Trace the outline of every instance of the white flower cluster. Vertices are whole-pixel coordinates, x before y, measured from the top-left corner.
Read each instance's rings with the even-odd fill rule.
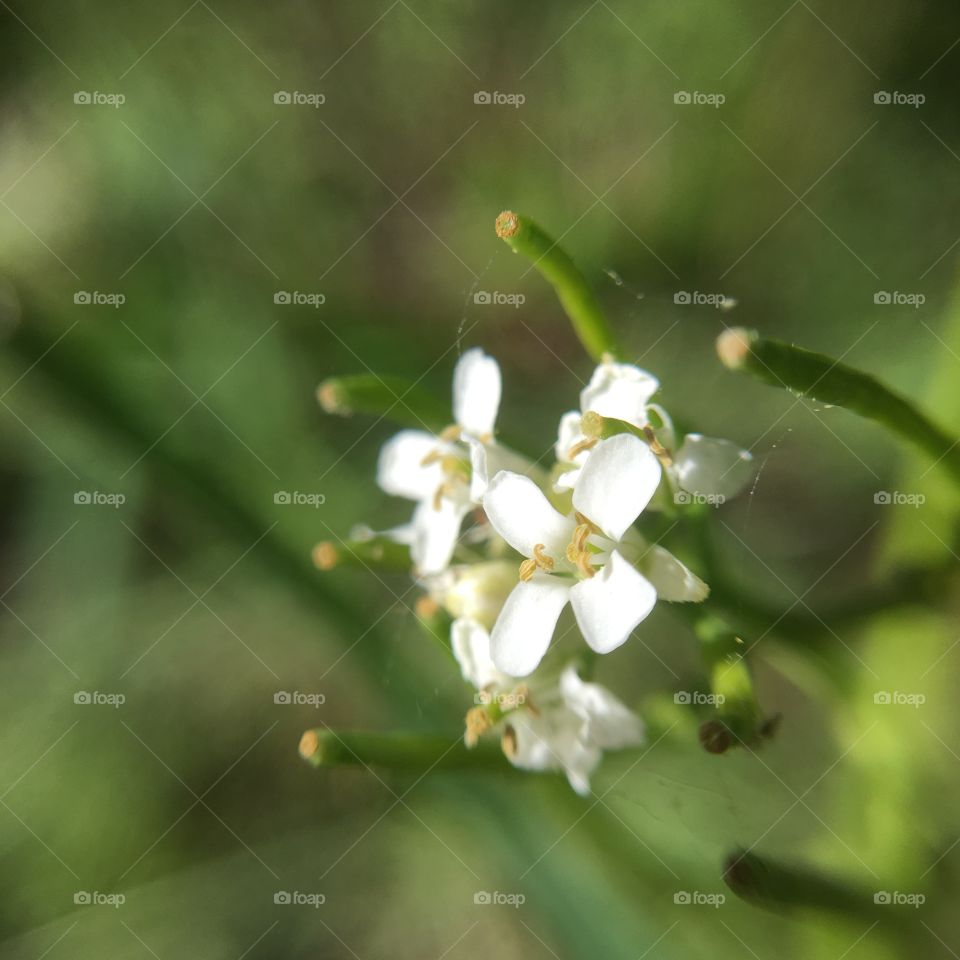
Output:
[[[660,385],[652,375],[630,364],[602,362],[580,395],[580,409],[561,416],[552,473],[497,442],[493,434],[502,391],[499,365],[477,348],[462,355],[452,380],[454,424],[437,435],[405,429],[384,445],[378,465],[378,483],[384,491],[416,502],[412,522],[384,534],[410,547],[414,573],[433,599],[453,616],[451,645],[465,679],[477,689],[477,706],[467,714],[467,745],[489,730],[498,729],[505,754],[515,766],[533,770],[564,770],[575,790],[584,794],[603,751],[640,745],[644,734],[642,721],[604,687],[581,680],[572,658],[558,664],[543,662],[563,610],[569,602],[582,637],[595,653],[606,654],[622,645],[659,600],[700,602],[708,595],[707,585],[663,547],[648,543],[634,525],[641,512],[695,495],[721,502],[737,493],[752,476],[751,456],[730,442],[688,433],[678,447],[670,416],[652,400]]]

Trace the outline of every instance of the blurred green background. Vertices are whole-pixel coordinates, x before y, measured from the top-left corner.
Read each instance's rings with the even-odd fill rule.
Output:
[[[927,957],[960,951],[958,819],[957,595],[946,587],[865,621],[833,619],[832,610],[903,564],[949,561],[957,498],[936,474],[869,424],[724,372],[713,355],[713,338],[732,322],[841,357],[923,401],[942,424],[960,432],[960,326],[950,315],[957,254],[959,10],[939,3],[570,2],[521,7],[505,2],[250,3],[3,3],[0,183],[2,504],[0,834],[4,957],[457,957],[885,957],[906,949],[878,916],[766,912],[735,900],[720,880],[722,860],[738,846],[839,877],[858,890],[924,893],[903,936]],[[548,463],[558,415],[573,406],[591,368],[546,284],[493,236],[494,216],[507,206],[535,216],[577,258],[636,361],[662,378],[662,401],[680,422],[753,448],[761,469],[753,491],[715,516],[715,537],[730,577],[765,610],[751,620],[759,699],[783,724],[763,752],[709,756],[696,745],[697,719],[671,693],[704,682],[690,630],[668,609],[658,609],[636,641],[601,663],[600,678],[654,719],[649,752],[608,759],[584,803],[559,779],[481,773],[416,777],[306,768],[295,749],[306,726],[458,731],[471,694],[409,615],[416,592],[406,580],[311,569],[310,546],[365,521],[376,527],[405,520],[409,506],[379,495],[372,470],[390,423],[325,417],[314,402],[315,385],[330,374],[370,370],[416,378],[445,398],[458,352],[477,344],[499,359],[506,379],[500,428]],[[522,908],[474,905],[479,890],[524,894]],[[923,707],[874,705],[875,691],[923,693]],[[675,301],[695,292],[737,298],[733,312]],[[922,508],[875,504],[880,489],[924,494]],[[323,507],[274,504],[276,491],[323,493]],[[274,904],[278,890],[324,894],[322,907]],[[276,691],[323,693],[323,707],[275,704]],[[673,903],[679,891],[728,894],[722,907]],[[75,904],[79,892],[125,895],[123,906]],[[519,307],[474,302],[478,291],[524,295]],[[79,691],[123,695],[123,706],[74,703]],[[525,97],[521,106],[473,102],[480,91]],[[324,95],[323,105],[273,102],[278,92]],[[674,102],[677,93],[724,94],[723,105]],[[322,306],[275,302],[279,293],[323,294]],[[77,492],[124,496],[122,506],[75,502]],[[892,292],[923,296],[922,306],[874,301]]]

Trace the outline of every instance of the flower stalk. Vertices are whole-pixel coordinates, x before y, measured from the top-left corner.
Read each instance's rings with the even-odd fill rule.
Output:
[[[803,867],[796,867],[746,851],[736,851],[726,859],[722,878],[734,894],[751,904],[775,912],[804,909],[817,910],[872,924],[882,922],[889,928],[904,930],[911,907],[893,905],[877,899],[875,892]]]
[[[515,252],[524,255],[553,287],[579,338],[590,356],[598,362],[605,355],[617,356],[621,354],[611,328],[584,276],[567,254],[542,228],[529,218],[510,211],[504,211],[496,219],[496,234]]]
[[[383,733],[348,731],[334,731],[328,728],[316,728],[305,731],[300,740],[299,755],[310,765],[317,768],[356,765],[385,769],[423,773],[427,771],[475,768],[480,769],[511,769],[496,744],[482,743],[472,750],[466,749],[461,734],[454,737],[412,733]]]
[[[842,407],[878,423],[908,442],[920,448],[935,462],[947,469],[955,481],[960,483],[960,445],[955,438],[934,423],[907,400],[869,375],[822,354],[816,353],[776,340],[761,338],[757,332],[741,328],[730,328],[718,338],[716,346],[720,359],[729,369],[748,373],[773,386],[787,389],[799,396],[834,406]]]
[[[401,377],[370,374],[359,374],[327,378],[319,385],[316,392],[317,400],[325,412],[346,417],[359,413],[386,418],[402,426],[440,430],[449,422],[449,415],[443,403],[426,389]]]
[[[701,608],[694,610],[694,630],[700,642],[701,654],[708,671],[711,693],[715,699],[716,717],[704,723],[700,730],[700,742],[709,753],[723,753],[731,747],[738,745],[753,747],[772,732],[773,722],[764,722],[754,689],[752,676],[745,658],[745,643],[722,619]]]
[[[368,539],[343,541],[322,541],[313,548],[312,557],[315,567],[323,572],[339,567],[371,569],[392,572],[407,572],[410,567],[410,550],[408,546],[396,542],[384,536],[375,536]]]

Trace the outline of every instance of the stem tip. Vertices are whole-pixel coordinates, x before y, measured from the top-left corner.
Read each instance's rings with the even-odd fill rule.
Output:
[[[317,544],[312,551],[312,559],[314,564],[319,570],[324,571],[330,570],[336,566],[339,560],[338,553],[333,543],[329,541],[324,541]]]
[[[717,353],[722,363],[730,369],[736,370],[742,366],[750,352],[753,342],[756,338],[756,334],[742,327],[734,327],[726,330],[717,338],[716,345]]]
[[[318,751],[320,747],[320,740],[316,730],[306,730],[302,736],[298,748],[300,756],[306,760],[310,760]]]
[[[507,239],[516,235],[520,229],[519,216],[511,211],[502,211],[497,218],[495,226],[497,236],[502,239]]]

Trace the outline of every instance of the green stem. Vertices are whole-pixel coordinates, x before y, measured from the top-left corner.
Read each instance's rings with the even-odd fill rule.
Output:
[[[762,714],[755,694],[752,676],[745,658],[746,645],[741,637],[716,615],[702,606],[697,608],[694,628],[700,643],[701,654],[708,671],[711,691],[716,700],[716,719],[701,726],[701,742],[708,751],[720,753],[737,744],[754,746],[759,743],[762,733]]]
[[[424,388],[401,377],[359,374],[330,378],[322,382],[317,389],[317,399],[323,409],[329,413],[344,416],[360,413],[386,418],[400,425],[438,432],[451,422],[450,408]]]
[[[344,567],[393,572],[409,573],[411,567],[410,550],[408,546],[393,541],[384,536],[375,536],[365,540],[337,541],[322,541],[315,546],[312,552],[313,564],[319,569],[325,571],[335,568]]]
[[[300,756],[313,767],[329,767],[345,765],[355,765],[422,773],[435,770],[466,769],[512,769],[496,743],[485,742],[468,751],[461,738],[411,733],[389,733],[334,731],[328,728],[308,729],[302,736],[299,747]]]
[[[740,898],[756,906],[777,912],[796,909],[813,909],[872,924],[882,922],[890,927],[903,929],[916,908],[875,901],[879,892],[852,885],[809,869],[790,866],[749,852],[739,851],[728,857],[725,863],[723,877],[729,888]]]
[[[496,233],[514,251],[527,257],[546,280],[552,285],[582,344],[593,359],[599,362],[606,353],[616,357],[621,354],[610,326],[585,278],[573,261],[554,240],[533,221],[527,217],[505,210],[496,219]]]
[[[730,369],[749,373],[769,384],[829,405],[842,407],[874,421],[923,450],[934,462],[942,464],[960,484],[960,445],[955,438],[932,422],[906,399],[888,388],[873,377],[829,357],[779,341],[760,338],[756,332],[740,328],[731,328],[717,339],[717,352],[722,362]]]

